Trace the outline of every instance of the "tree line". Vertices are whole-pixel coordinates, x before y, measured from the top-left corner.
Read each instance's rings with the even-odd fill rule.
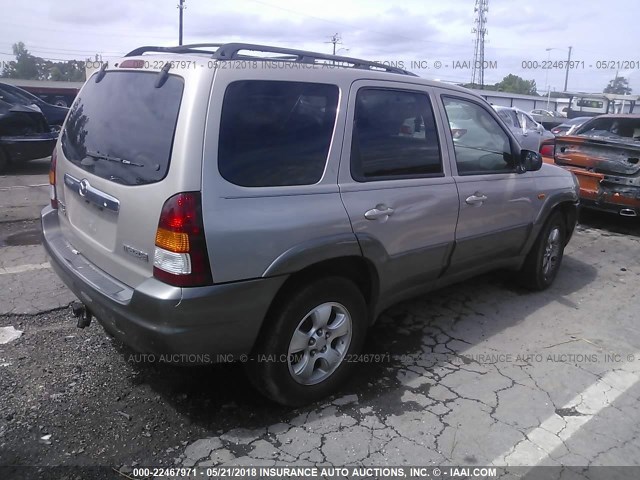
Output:
[[[537,88],[535,80],[526,80],[514,74],[509,74],[501,81],[492,85],[484,85],[481,89],[492,91],[496,91],[536,96],[541,95],[537,92]],[[607,86],[603,89],[603,93],[620,94],[627,95],[633,93],[629,85],[628,79],[616,74],[616,77],[610,81]],[[561,92],[550,92],[551,97],[562,97],[566,95]],[[464,87],[478,89],[480,85],[465,84]],[[543,91],[542,96],[546,95]]]
[[[85,62],[76,60],[60,61],[54,61],[48,60],[32,55],[27,49],[23,42],[18,42],[12,46],[13,54],[16,58],[14,61],[7,62],[0,73],[0,77],[9,78],[31,80],[77,81],[85,81]]]

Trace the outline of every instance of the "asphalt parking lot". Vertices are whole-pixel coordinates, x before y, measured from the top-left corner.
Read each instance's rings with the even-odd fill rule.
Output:
[[[552,289],[534,294],[514,286],[508,275],[496,272],[390,308],[370,331],[365,350],[370,355],[340,395],[296,411],[275,406],[258,396],[247,384],[240,365],[187,368],[145,361],[108,337],[97,323],[84,330],[77,329],[68,307],[73,298],[49,267],[39,241],[38,211],[48,200],[47,161],[37,161],[0,178],[0,325],[23,331],[19,338],[0,346],[0,465],[109,465],[127,474],[135,465],[277,465],[284,464],[371,465],[619,466],[640,464],[640,331],[638,327],[640,267],[640,222],[586,211],[565,255],[563,266]],[[579,469],[567,477],[580,479]]]

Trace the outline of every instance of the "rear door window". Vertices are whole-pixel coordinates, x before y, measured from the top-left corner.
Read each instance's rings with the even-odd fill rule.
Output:
[[[351,150],[351,172],[354,179],[361,182],[400,178],[408,178],[443,175],[442,164],[437,131],[431,103],[427,94],[414,92],[373,88],[367,88],[357,91],[355,117]]]
[[[339,92],[337,85],[300,82],[247,80],[234,82],[228,86],[223,100],[218,153],[218,168],[223,178],[236,185],[251,187],[306,185],[317,183],[323,175],[335,124]]]
[[[100,177],[126,185],[142,185],[157,182],[164,178],[169,167],[174,136],[184,85],[182,77],[171,75],[160,88],[155,87],[158,74],[154,72],[108,72],[98,84],[93,77],[88,81],[70,110],[61,139],[63,151],[67,159],[79,167]]]

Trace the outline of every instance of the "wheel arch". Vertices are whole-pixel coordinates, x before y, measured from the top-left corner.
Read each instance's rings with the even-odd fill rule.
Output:
[[[373,263],[361,255],[343,255],[318,261],[307,265],[294,273],[290,273],[287,279],[277,292],[268,310],[267,317],[271,311],[279,306],[291,294],[303,285],[320,278],[336,276],[345,278],[353,282],[363,295],[369,312],[369,323],[373,322],[372,317],[379,294],[379,278],[378,273]]]
[[[525,257],[529,253],[542,229],[550,217],[557,211],[561,212],[567,229],[565,239],[565,245],[568,243],[573,233],[577,219],[579,202],[575,192],[561,192],[550,197],[545,203],[538,213],[533,223],[532,231],[529,239],[526,243],[522,253]]]

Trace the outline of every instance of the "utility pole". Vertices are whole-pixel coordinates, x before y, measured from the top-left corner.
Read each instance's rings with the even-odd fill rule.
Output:
[[[336,53],[336,45],[338,44],[342,44],[342,41],[340,33],[336,33],[330,37],[330,41],[324,43],[332,43],[333,45],[333,55],[337,54]]]
[[[472,86],[479,84],[482,90],[484,86],[484,69],[485,65],[484,56],[484,50],[485,36],[488,34],[486,26],[487,19],[486,14],[489,8],[488,6],[489,0],[476,0],[474,9],[475,15],[474,21],[475,25],[471,32],[476,34],[475,40],[474,53],[474,63],[472,67]]]
[[[564,88],[564,92],[566,92],[567,91],[568,79],[570,67],[571,56],[572,50],[572,46],[568,46],[568,57],[566,70]]]
[[[179,6],[178,4],[179,14],[179,46],[183,45],[183,11],[186,7],[186,5],[184,5],[184,0],[179,0]]]

